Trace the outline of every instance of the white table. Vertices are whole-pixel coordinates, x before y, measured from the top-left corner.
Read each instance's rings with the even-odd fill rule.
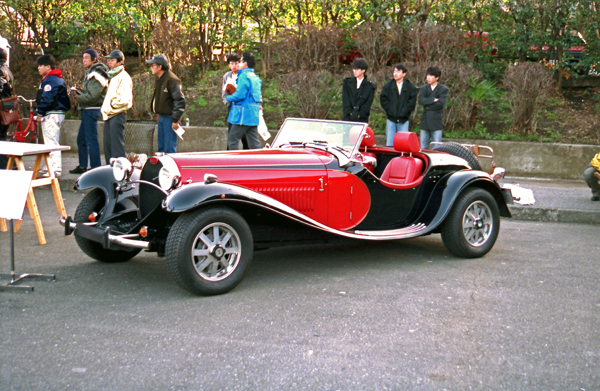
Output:
[[[70,150],[70,146],[55,146],[40,144],[0,141],[0,154],[8,156],[8,161],[7,168],[12,168],[15,163],[18,170],[26,170],[23,161],[23,156],[36,156],[36,160],[33,169],[33,178],[28,193],[26,207],[29,211],[31,217],[34,221],[38,237],[39,242],[42,246],[47,243],[44,234],[38,209],[33,190],[33,188],[44,186],[51,186],[53,193],[57,210],[62,217],[66,217],[66,212],[58,180],[55,176],[50,164],[49,157],[50,152]],[[48,168],[49,177],[36,179],[42,163],[42,158]],[[4,219],[0,219],[0,229],[3,233],[7,231],[6,223]],[[14,232],[19,232],[22,220],[18,220],[15,225]],[[4,191],[10,191],[10,189],[4,189]]]

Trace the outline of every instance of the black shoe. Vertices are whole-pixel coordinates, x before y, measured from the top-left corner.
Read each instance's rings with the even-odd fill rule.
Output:
[[[598,196],[592,196],[591,199],[591,201],[600,201],[600,197]]]
[[[82,168],[84,167],[77,166],[76,168],[69,171],[70,173],[75,174],[81,174],[86,172],[87,170],[87,168]]]

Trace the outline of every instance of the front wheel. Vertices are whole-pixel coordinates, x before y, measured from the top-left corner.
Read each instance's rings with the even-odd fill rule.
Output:
[[[236,287],[241,281],[251,261],[253,253],[253,238],[249,227],[245,220],[234,210],[224,207],[214,207],[185,213],[176,220],[169,233],[166,244],[165,254],[168,271],[174,280],[183,288],[194,294],[205,295],[213,295],[225,293]]]
[[[464,191],[455,202],[450,213],[443,224],[441,234],[444,245],[451,253],[459,257],[470,258],[482,257],[491,250],[498,236],[500,222],[499,209],[496,200],[488,191],[478,188],[471,188]]]
[[[79,236],[75,235],[76,241],[82,251],[95,260],[106,263],[117,263],[127,261],[134,257],[141,251],[140,249],[122,250],[113,250],[105,249],[101,244]],[[100,189],[96,188],[85,195],[77,208],[73,221],[76,222],[89,222],[88,216],[94,212],[101,215],[105,205],[105,193]]]

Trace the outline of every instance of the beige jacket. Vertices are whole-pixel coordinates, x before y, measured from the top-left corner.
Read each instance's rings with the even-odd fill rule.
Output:
[[[104,101],[103,102],[101,109],[102,116],[105,121],[121,113],[125,112],[133,106],[133,97],[132,88],[133,90],[132,80],[129,74],[124,69],[116,75],[110,80]]]

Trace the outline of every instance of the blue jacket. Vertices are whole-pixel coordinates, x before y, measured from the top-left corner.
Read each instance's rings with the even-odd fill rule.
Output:
[[[259,122],[259,108],[262,100],[261,89],[262,80],[254,73],[254,69],[250,68],[245,68],[238,71],[237,88],[234,93],[226,97],[227,101],[233,103],[228,118],[228,122],[232,124],[251,126],[258,126]]]
[[[62,77],[62,72],[54,68],[42,81],[39,87],[36,98],[37,108],[37,114],[41,116],[45,116],[50,113],[59,112],[63,113],[69,111],[71,107],[66,85]]]

